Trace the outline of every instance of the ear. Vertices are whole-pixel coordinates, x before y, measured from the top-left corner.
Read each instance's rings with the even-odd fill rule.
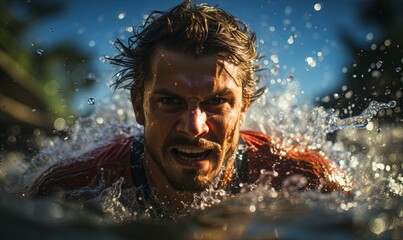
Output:
[[[144,111],[143,104],[143,95],[140,91],[133,89],[131,91],[131,99],[137,123],[141,125],[144,125],[145,121]]]
[[[240,123],[241,125],[245,122],[247,113],[250,103],[250,99],[248,98],[243,101],[243,105],[241,109],[240,118]]]

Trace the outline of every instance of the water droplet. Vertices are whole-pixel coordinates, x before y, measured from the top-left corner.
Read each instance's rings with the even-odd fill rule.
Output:
[[[387,104],[388,107],[391,108],[395,107],[397,103],[397,102],[393,100],[388,103]]]
[[[61,131],[65,130],[66,126],[67,126],[66,123],[65,119],[63,118],[57,118],[54,122],[54,127],[56,131]]]
[[[374,37],[374,34],[372,32],[368,32],[365,37],[367,41],[372,41]]]
[[[249,207],[249,211],[253,213],[256,211],[256,206],[254,205],[250,205]]]
[[[42,49],[37,49],[37,51],[36,51],[39,56],[42,56],[44,52],[44,50]]]
[[[305,60],[309,66],[314,67],[316,67],[316,61],[311,57],[307,57]]]
[[[125,18],[126,14],[127,13],[123,12],[118,14],[118,19],[121,20]]]
[[[276,64],[279,63],[279,59],[278,55],[271,55],[270,58],[272,61],[272,62]]]
[[[371,77],[375,78],[379,78],[382,74],[379,70],[375,70],[371,72]]]
[[[287,81],[289,82],[294,80],[294,76],[292,74],[288,74],[287,77]]]
[[[334,93],[333,95],[334,99],[338,99],[340,97],[338,93]]]
[[[378,61],[376,64],[376,66],[378,69],[382,67],[383,62],[382,61]]]
[[[52,32],[56,31],[52,28],[50,28],[50,31]]]
[[[286,15],[290,15],[292,12],[292,7],[291,6],[287,6],[284,11],[285,16]]]
[[[294,42],[294,37],[291,35],[287,41],[288,44],[293,44]]]
[[[100,56],[99,59],[100,62],[105,63],[106,62],[108,57],[110,56],[106,55],[104,56]]]
[[[321,3],[316,3],[314,6],[314,10],[316,11],[320,11],[322,8],[322,7]]]
[[[95,103],[95,99],[91,97],[92,98],[88,98],[88,105],[94,105]]]

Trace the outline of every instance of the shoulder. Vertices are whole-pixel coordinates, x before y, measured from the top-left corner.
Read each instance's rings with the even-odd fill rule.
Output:
[[[344,172],[330,159],[318,151],[292,148],[286,149],[279,149],[271,142],[271,138],[263,133],[248,131],[241,131],[241,137],[248,149],[247,159],[248,163],[248,179],[249,183],[255,183],[261,176],[263,170],[270,175],[271,183],[276,190],[281,190],[287,182],[292,179],[303,179],[304,187],[301,187],[302,190],[315,189],[325,192],[331,192],[337,190],[348,191],[350,184]]]
[[[121,177],[125,177],[123,185],[131,185],[131,180],[130,165],[131,147],[134,137],[130,136],[122,136],[117,138],[105,145],[96,148],[78,157],[67,159],[62,163],[52,166],[46,170],[34,181],[29,190],[28,195],[33,196],[43,196],[51,194],[53,192],[75,190],[85,187],[94,188],[102,184],[108,185],[116,181]]]
[[[240,133],[241,137],[243,141],[247,146],[256,150],[260,147],[269,146],[271,142],[271,138],[265,134],[263,133],[251,131],[247,131],[243,130]]]

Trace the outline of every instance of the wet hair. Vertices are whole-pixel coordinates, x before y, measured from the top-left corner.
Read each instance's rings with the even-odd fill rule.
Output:
[[[197,56],[213,54],[218,58],[238,66],[240,70],[238,76],[242,81],[243,99],[252,102],[262,95],[266,88],[257,88],[257,84],[261,78],[255,73],[262,69],[258,63],[260,56],[257,51],[255,33],[242,21],[236,18],[222,9],[204,4],[193,4],[191,0],[187,0],[167,12],[159,11],[153,11],[146,20],[144,25],[134,32],[127,42],[117,39],[115,45],[120,53],[116,56],[109,59],[111,64],[123,67],[115,76],[115,81],[112,85],[115,89],[122,88],[143,92],[145,81],[151,78],[151,67],[150,60],[156,48],[160,46],[167,49]]]

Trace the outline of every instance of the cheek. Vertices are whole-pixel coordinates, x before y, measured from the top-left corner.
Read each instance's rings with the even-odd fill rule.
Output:
[[[233,137],[238,130],[240,125],[240,113],[236,111],[232,111],[227,114],[222,116],[218,116],[218,115],[210,117],[209,120],[211,124],[210,129],[213,129],[214,133],[218,137],[220,141],[224,141],[226,142],[231,139],[228,139],[232,137]]]
[[[179,117],[173,114],[169,114],[162,112],[154,110],[156,109],[149,108],[145,115],[145,122],[144,127],[145,133],[149,138],[153,138],[154,143],[159,145],[163,145],[166,139],[175,129]]]
[[[153,109],[151,105],[149,100],[148,99],[144,101],[144,115],[145,121],[144,125],[145,135],[153,139],[151,140],[155,142],[161,138],[157,138],[156,136],[163,134],[162,131],[158,131],[159,127],[157,127],[164,123],[163,122],[159,120],[162,119],[151,109]],[[160,128],[162,129],[166,129],[162,127]]]
[[[143,107],[144,117],[146,121],[146,124],[149,120],[150,122],[150,112],[151,114],[150,110],[151,109],[150,107],[150,103],[149,98],[150,98],[148,94],[144,93]]]

